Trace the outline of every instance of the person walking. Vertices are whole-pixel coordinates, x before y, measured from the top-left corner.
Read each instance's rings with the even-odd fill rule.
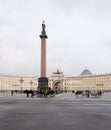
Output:
[[[13,97],[13,90],[11,90],[11,94]]]

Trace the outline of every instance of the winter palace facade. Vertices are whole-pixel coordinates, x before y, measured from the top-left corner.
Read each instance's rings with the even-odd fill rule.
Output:
[[[54,90],[57,89],[61,91],[61,90],[65,91],[80,90],[89,90],[94,89],[106,91],[111,91],[111,74],[108,74],[94,75],[87,69],[86,69],[78,76],[67,76],[63,74],[63,73],[58,70],[55,72],[50,76],[48,76],[48,81],[49,79],[48,86],[50,87]],[[37,90],[38,82],[38,78],[40,77],[25,77],[7,76],[0,76],[0,91],[18,90]]]

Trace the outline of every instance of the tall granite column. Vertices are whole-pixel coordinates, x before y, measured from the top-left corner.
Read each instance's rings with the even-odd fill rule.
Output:
[[[41,76],[38,80],[38,87],[39,89],[44,87],[48,87],[48,78],[46,76],[46,39],[49,37],[47,37],[45,29],[46,27],[44,23],[44,22],[43,20],[42,27],[42,31],[40,36],[41,40]]]

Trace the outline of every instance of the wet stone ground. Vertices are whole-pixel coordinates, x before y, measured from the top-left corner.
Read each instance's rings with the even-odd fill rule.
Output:
[[[111,130],[111,93],[107,93],[101,96],[101,98],[89,97],[91,98],[81,97],[76,98],[74,94],[70,93],[65,94],[65,93],[57,95],[53,98],[41,98],[35,97],[31,98],[31,97],[27,98],[26,95],[22,94],[14,94],[12,97],[10,93],[5,93],[1,94],[0,92],[0,130]]]

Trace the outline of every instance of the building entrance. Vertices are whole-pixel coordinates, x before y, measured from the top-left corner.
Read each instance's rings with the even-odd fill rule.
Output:
[[[57,93],[58,93],[62,92],[63,88],[62,81],[61,80],[57,80],[53,82],[53,90]]]

